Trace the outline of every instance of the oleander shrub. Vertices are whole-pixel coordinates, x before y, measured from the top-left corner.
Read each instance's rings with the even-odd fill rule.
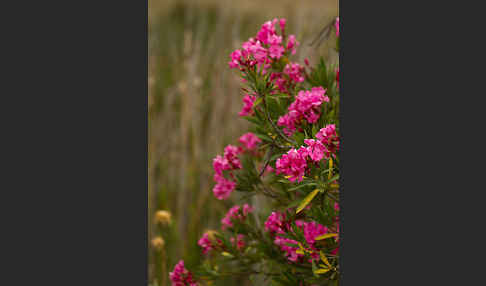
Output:
[[[198,241],[204,261],[199,267],[188,271],[181,259],[170,274],[172,285],[209,285],[214,281],[230,276],[245,276],[252,280],[254,285],[339,285],[339,148],[340,144],[338,115],[339,107],[339,71],[337,66],[328,66],[322,58],[315,67],[306,60],[302,63],[293,62],[292,57],[300,45],[295,36],[286,32],[286,19],[274,19],[263,24],[258,33],[230,55],[229,68],[235,70],[241,78],[242,104],[240,116],[253,124],[233,145],[229,145],[213,160],[214,180],[213,194],[216,199],[223,201],[231,197],[234,192],[242,192],[241,203],[233,206],[221,220],[221,229],[206,231]],[[271,206],[270,213],[251,204],[253,196],[262,196]],[[337,38],[336,49],[339,43],[339,17],[332,26]]]

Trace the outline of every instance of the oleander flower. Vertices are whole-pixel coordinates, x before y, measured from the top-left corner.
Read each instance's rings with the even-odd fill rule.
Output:
[[[290,50],[292,55],[294,55],[296,53],[296,49],[300,44],[296,39],[294,35],[289,35],[288,41],[287,44],[287,50]]]
[[[281,250],[285,252],[285,256],[291,261],[296,262],[299,258],[304,256],[303,254],[299,253],[297,253],[298,247],[295,247],[288,244],[298,244],[298,242],[294,240],[277,236],[276,236],[274,240],[274,243],[279,246]]]
[[[250,132],[243,134],[239,139],[239,141],[243,146],[246,150],[254,150],[261,141],[256,135]]]
[[[237,221],[241,222],[246,219],[247,215],[253,211],[253,208],[247,204],[244,204],[242,208],[240,206],[236,205],[231,208],[230,209],[225,216],[221,221],[222,225],[222,229],[224,230],[227,228],[232,227],[234,226],[233,222],[237,222]]]
[[[281,234],[285,232],[285,223],[284,225],[285,215],[282,213],[276,212],[272,212],[265,222],[265,230],[274,233],[279,233]]]
[[[327,148],[320,141],[312,139],[305,139],[304,142],[307,146],[308,145],[307,149],[310,159],[314,161],[314,162],[318,162],[324,158],[327,151]]]
[[[235,246],[237,250],[242,250],[245,246],[244,235],[240,234],[239,233],[236,237],[236,241],[235,243],[235,238],[233,237],[230,238],[230,242]]]
[[[203,254],[206,254],[213,249],[213,247],[209,238],[208,233],[204,233],[202,237],[199,239],[198,244],[203,250]]]
[[[316,135],[316,138],[321,141],[328,151],[326,153],[326,157],[330,157],[332,154],[334,157],[339,148],[340,145],[339,138],[336,132],[336,128],[334,124],[329,124],[323,128],[322,127]]]
[[[303,71],[303,67],[301,66],[297,63],[288,63],[285,67],[283,72],[288,75],[291,80],[296,83],[305,81],[304,80]]]
[[[239,114],[239,116],[245,116],[253,114],[253,110],[252,109],[254,102],[256,99],[256,97],[248,94],[246,94],[243,99],[243,107]]]
[[[306,241],[310,246],[313,246],[315,242],[315,238],[319,236],[327,233],[328,231],[327,227],[320,224],[314,221],[310,221],[312,222],[306,222],[303,224],[304,234]]]
[[[236,188],[236,183],[233,181],[227,179],[215,173],[214,178],[217,183],[216,184],[213,188],[213,192],[216,198],[220,200],[227,199],[235,188]]]
[[[193,279],[192,273],[185,268],[183,259],[182,261],[181,259],[175,266],[173,271],[169,273],[169,276],[172,283],[172,286],[196,286],[200,285]]]
[[[325,95],[326,90],[321,87],[314,87],[310,90],[300,90],[295,100],[288,108],[289,112],[278,119],[277,125],[284,126],[284,132],[290,137],[296,130],[296,126],[300,124],[304,118],[308,123],[315,123],[319,119],[321,112],[321,106],[323,102],[328,102],[330,101],[329,97]]]
[[[339,36],[340,34],[339,31],[339,24],[340,22],[339,17],[337,17],[335,22],[336,36],[340,37]]]
[[[305,173],[307,167],[307,163],[306,159],[308,152],[306,148],[301,147],[297,151],[293,148],[288,151],[287,154],[283,154],[281,158],[277,159],[276,164],[276,174],[284,173],[285,175],[289,176],[289,180],[293,182],[297,180],[297,181],[301,182]]]

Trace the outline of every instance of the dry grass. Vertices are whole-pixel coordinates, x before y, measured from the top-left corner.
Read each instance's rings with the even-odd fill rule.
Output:
[[[231,203],[218,201],[212,196],[212,158],[223,150],[225,144],[234,143],[244,131],[247,125],[244,120],[238,118],[242,98],[237,77],[227,66],[229,53],[249,37],[254,35],[264,21],[277,17],[287,17],[289,31],[296,34],[302,45],[295,59],[301,62],[307,56],[311,61],[319,55],[330,56],[328,47],[322,46],[317,50],[307,45],[324,25],[337,15],[338,0],[326,1],[309,0],[303,1],[278,0],[266,1],[229,1],[206,0],[200,1],[169,1],[149,0],[149,180],[149,218],[158,209],[167,209],[173,214],[174,222],[171,228],[162,234],[166,243],[166,254],[163,259],[160,253],[150,249],[149,276],[150,281],[156,280],[162,285],[163,278],[171,268],[180,259],[184,259],[189,267],[198,263],[200,258],[197,242],[203,230],[219,227],[219,221]],[[149,219],[149,239],[161,231]]]

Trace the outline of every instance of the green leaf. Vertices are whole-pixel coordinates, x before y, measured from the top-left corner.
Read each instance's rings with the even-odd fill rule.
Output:
[[[309,186],[315,186],[318,184],[314,183],[306,183],[308,184],[303,184],[296,187],[291,188],[286,191],[293,191]]]
[[[313,272],[316,274],[323,274],[328,272],[329,271],[331,270],[327,268],[319,268],[321,269],[317,269],[317,270]]]
[[[331,265],[322,251],[318,252],[320,253],[321,260],[330,268],[331,268]]]
[[[251,116],[244,116],[243,118],[250,122],[258,125],[261,124],[259,119],[255,117]]]
[[[235,257],[231,254],[227,252],[223,251],[221,254],[226,257],[232,258]]]
[[[326,239],[331,237],[335,237],[338,235],[335,233],[328,233],[330,234],[326,234],[319,236],[315,237],[315,240],[321,240]]]
[[[296,211],[296,214],[303,210],[313,199],[316,196],[319,191],[319,189],[315,189],[314,191],[309,194],[304,198],[299,206]]]
[[[258,133],[257,132],[256,136],[261,139],[265,141],[272,142],[273,142],[272,138],[267,135]]]
[[[260,97],[256,99],[253,105],[253,109],[254,108],[262,102],[263,98],[264,97]]]
[[[318,128],[317,124],[314,124],[312,127],[312,137],[315,138],[315,135],[319,132],[319,128]]]

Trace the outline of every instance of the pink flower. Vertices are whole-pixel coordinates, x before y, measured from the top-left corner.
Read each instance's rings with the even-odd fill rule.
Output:
[[[296,125],[299,124],[301,116],[300,113],[295,110],[288,110],[290,111],[286,114],[280,117],[277,122],[277,125],[282,126],[284,126],[284,130],[283,128],[284,133],[288,136],[292,136],[296,129]]]
[[[340,37],[339,36],[340,34],[339,31],[339,26],[340,20],[339,22],[339,17],[337,17],[335,23],[336,32],[336,36]]]
[[[279,21],[279,24],[282,34],[285,34],[285,30],[286,20],[285,18],[281,18]]]
[[[252,212],[253,212],[254,208],[253,210],[253,207],[249,206],[248,204],[244,204],[243,207],[243,215],[245,216]]]
[[[233,222],[237,221],[241,222],[246,219],[247,215],[253,211],[253,208],[247,204],[244,204],[242,209],[240,206],[236,205],[232,207],[221,221],[222,225],[222,229],[225,230],[226,228],[233,227]]]
[[[303,67],[302,67],[297,63],[290,63],[286,65],[284,69],[284,73],[288,75],[290,79],[296,83],[305,81],[304,80],[303,73]]]
[[[321,87],[313,87],[310,91],[301,90],[298,94],[295,101],[288,107],[289,112],[278,119],[277,125],[284,126],[284,131],[289,137],[294,133],[296,129],[296,125],[301,123],[302,119],[306,119],[308,123],[315,123],[319,119],[321,112],[321,106],[323,102],[329,102],[329,97],[324,95],[326,90]]]
[[[309,62],[308,58],[305,58],[304,61],[307,66],[311,65],[309,63]]]
[[[337,211],[341,210],[340,209],[339,204],[336,202],[334,205],[334,209]]]
[[[271,45],[280,45],[282,42],[282,36],[273,35],[269,37],[268,43]]]
[[[263,24],[260,30],[257,34],[257,36],[256,38],[264,44],[268,44],[269,38],[271,36],[276,34],[275,26],[274,26],[278,20],[276,19],[272,20],[274,21],[268,21]]]
[[[270,76],[270,81],[273,82],[276,87],[283,93],[287,93],[287,87],[288,83],[284,76],[283,77],[283,73],[273,72]]]
[[[226,179],[222,176],[215,174],[214,178],[217,183],[213,188],[213,192],[216,198],[220,200],[227,199],[235,188],[236,188],[236,183],[232,181]]]
[[[231,145],[227,145],[224,150],[224,158],[228,161],[232,168],[233,169],[241,169],[242,167],[239,159],[237,156],[240,152],[238,148],[238,147]]]
[[[296,262],[299,258],[305,256],[302,254],[300,254],[296,252],[299,248],[297,247],[291,246],[287,243],[296,244],[297,246],[298,242],[296,241],[291,239],[285,238],[278,236],[276,236],[274,242],[276,245],[280,246],[281,250],[285,252],[285,256],[291,261]]]
[[[230,67],[231,68],[235,68],[239,66],[242,54],[240,49],[239,51],[238,49],[234,51],[233,51],[230,56],[231,57],[231,61],[228,63]]]
[[[192,273],[187,270],[184,265],[184,261],[180,260],[175,266],[173,272],[169,272],[169,276],[172,283],[172,286],[198,286],[198,283],[193,279],[192,274]]]
[[[248,132],[240,137],[239,140],[240,143],[243,144],[244,148],[246,148],[246,150],[252,150],[256,148],[259,143],[261,143],[261,141],[257,136],[250,132]]]
[[[309,156],[314,162],[318,162],[323,159],[327,151],[327,149],[320,141],[312,139],[305,139],[304,142],[306,144],[310,147],[307,147],[307,148]]]
[[[252,110],[253,104],[256,98],[257,97],[246,94],[243,100],[244,105],[240,113],[238,114],[241,116],[246,116],[252,114],[253,111]]]
[[[289,37],[287,43],[287,50],[291,50],[291,54],[294,55],[296,52],[296,48],[300,45],[298,41],[296,41],[296,39],[294,35],[289,35]]]
[[[271,45],[269,49],[269,56],[272,58],[279,59],[283,54],[285,50],[282,46],[278,45]]]
[[[330,254],[333,255],[337,255],[339,251],[339,245],[338,247],[331,251]]]
[[[304,236],[307,242],[310,246],[313,246],[315,242],[315,238],[319,236],[327,233],[328,231],[327,227],[324,226],[315,222],[316,221],[311,221],[313,222],[308,222],[304,223]]]
[[[330,124],[323,128],[316,134],[316,138],[320,140],[323,144],[327,148],[326,157],[328,157],[332,154],[334,156],[339,149],[339,137],[337,136],[336,129],[334,124]]]
[[[274,169],[271,165],[267,165],[267,166],[264,172],[264,176],[265,176],[275,171]]]
[[[287,154],[283,154],[281,158],[277,159],[276,164],[276,174],[284,173],[285,175],[289,176],[289,180],[293,182],[296,180],[301,182],[305,173],[307,166],[306,158],[308,154],[307,148],[300,147],[298,151],[293,148],[288,151]]]
[[[238,157],[240,151],[238,147],[231,145],[225,146],[223,158],[219,155],[213,159],[213,166],[215,173],[213,178],[216,184],[213,188],[213,192],[216,198],[221,199],[227,199],[236,186],[236,182],[229,180],[224,177],[223,171],[226,170],[233,171],[231,170],[241,169],[242,167],[241,163]],[[230,176],[234,179],[233,175],[230,171]]]
[[[264,225],[265,225],[265,230],[274,233],[284,233],[284,227],[285,227],[284,223],[285,215],[281,213],[277,212],[272,212],[270,216],[267,219]]]
[[[220,175],[221,177],[223,174],[223,170],[230,170],[231,168],[231,166],[229,164],[227,159],[222,157],[223,156],[217,155],[213,160],[213,168],[216,174]]]
[[[204,234],[200,240],[198,241],[198,245],[202,247],[203,251],[203,254],[205,254],[209,252],[209,251],[213,249],[213,247],[211,244],[211,242],[207,233],[204,233]]]
[[[245,243],[243,239],[245,235],[239,234],[236,237],[236,244],[235,242],[235,238],[233,237],[230,238],[230,242],[235,246],[236,246],[237,250],[241,250],[245,247]]]
[[[326,90],[321,87],[314,87],[309,91],[300,91],[296,99],[289,108],[289,110],[292,108],[297,110],[306,118],[309,123],[315,123],[318,119],[320,115],[320,107],[323,102],[329,102],[329,97],[324,96]]]

